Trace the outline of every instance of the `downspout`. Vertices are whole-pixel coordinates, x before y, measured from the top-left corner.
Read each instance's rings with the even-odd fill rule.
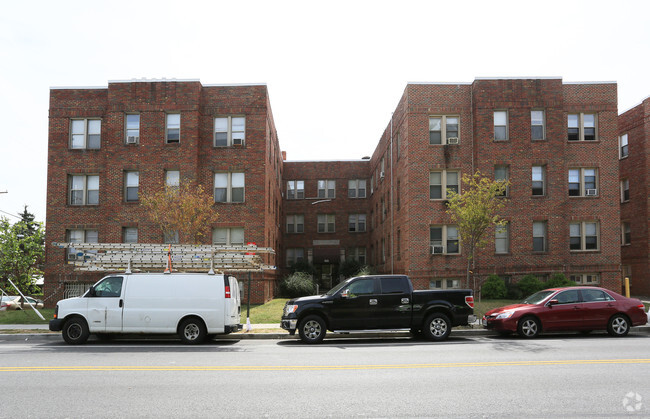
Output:
[[[390,130],[390,160],[391,168],[390,191],[390,199],[391,221],[390,245],[391,255],[391,274],[394,274],[394,217],[393,194],[393,189],[394,167],[393,144],[393,113],[391,113]]]

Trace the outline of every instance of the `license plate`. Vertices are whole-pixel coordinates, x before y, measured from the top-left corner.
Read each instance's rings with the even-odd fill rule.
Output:
[[[482,324],[483,326],[487,326],[487,319],[483,318],[482,320]]]

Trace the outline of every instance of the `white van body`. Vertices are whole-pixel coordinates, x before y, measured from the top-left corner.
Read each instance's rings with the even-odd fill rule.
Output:
[[[64,338],[68,343],[83,343],[91,333],[103,336],[113,333],[134,333],[179,334],[185,343],[199,343],[209,335],[230,333],[241,329],[240,316],[241,304],[238,282],[234,277],[225,275],[193,274],[175,273],[171,274],[155,273],[145,274],[114,274],[104,277],[94,285],[82,296],[58,301],[54,319],[50,323],[50,330],[62,330]],[[77,323],[77,329],[67,330],[72,327],[70,323]],[[188,327],[185,337],[181,327]],[[190,327],[185,323],[191,318]]]

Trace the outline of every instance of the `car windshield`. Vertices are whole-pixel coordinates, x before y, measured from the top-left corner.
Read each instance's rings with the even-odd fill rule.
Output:
[[[327,292],[326,295],[331,296],[335,294],[341,289],[348,284],[349,281],[344,281],[338,284]]]
[[[553,294],[554,291],[547,290],[543,290],[533,294],[521,301],[522,304],[538,304],[545,300],[549,295]]]

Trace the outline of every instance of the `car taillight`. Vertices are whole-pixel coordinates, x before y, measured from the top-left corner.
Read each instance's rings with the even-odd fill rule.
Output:
[[[225,287],[225,298],[231,298],[231,292],[230,287],[231,286],[227,285]]]
[[[474,307],[474,300],[473,296],[465,296],[465,301],[468,306],[473,309]]]

